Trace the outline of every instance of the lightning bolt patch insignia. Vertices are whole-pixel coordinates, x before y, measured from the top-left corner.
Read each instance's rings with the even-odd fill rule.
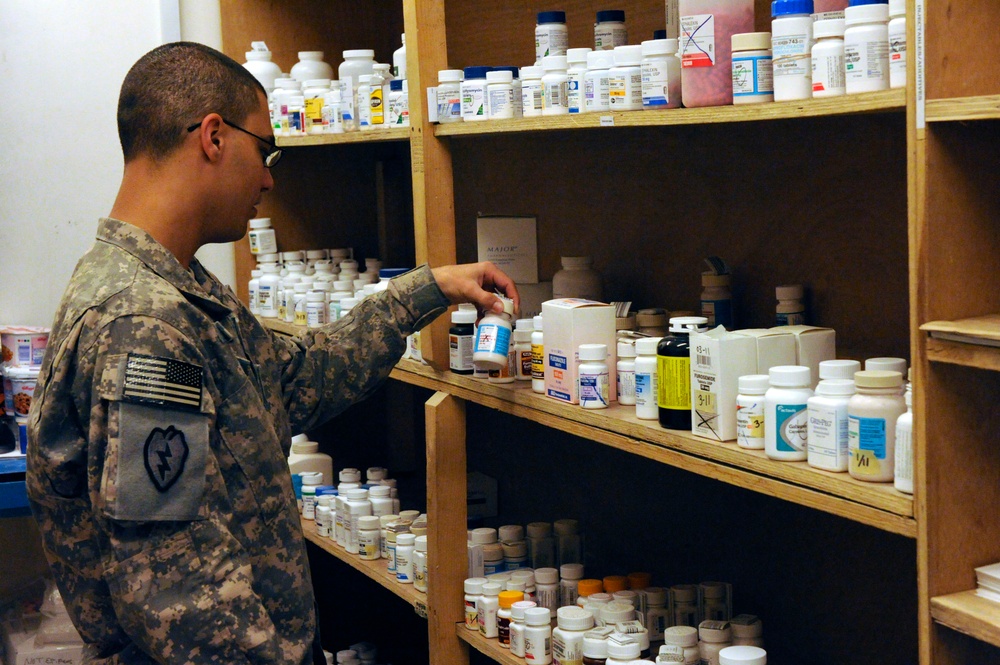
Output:
[[[147,437],[144,447],[144,458],[145,468],[150,479],[159,492],[166,493],[177,481],[183,472],[189,451],[188,445],[183,432],[171,425],[164,429],[155,427]]]

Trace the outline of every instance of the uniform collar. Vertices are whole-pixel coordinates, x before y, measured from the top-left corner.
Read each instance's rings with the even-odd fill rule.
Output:
[[[156,274],[167,281],[184,294],[185,298],[215,318],[223,318],[232,314],[232,309],[224,304],[224,290],[214,277],[194,258],[191,263],[191,270],[185,269],[173,254],[142,229],[122,221],[110,218],[102,218],[99,223],[97,239],[116,246],[135,257]]]

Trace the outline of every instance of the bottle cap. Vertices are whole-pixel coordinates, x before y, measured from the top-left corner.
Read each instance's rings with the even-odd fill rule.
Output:
[[[526,624],[537,626],[548,625],[551,621],[551,613],[548,608],[536,607],[526,608],[524,612],[524,617]]]
[[[587,578],[589,579],[580,579],[578,583],[578,595],[584,597],[588,597],[594,594],[603,592],[603,585],[601,580]]]
[[[637,355],[656,355],[657,351],[657,344],[661,341],[662,337],[644,337],[636,340],[635,347]]]
[[[603,577],[603,586],[606,593],[612,594],[617,591],[623,590],[628,588],[628,581],[625,576],[617,575]]]
[[[494,66],[492,71],[507,71],[511,73],[513,79],[519,79],[519,68],[514,66]]]
[[[587,61],[587,54],[593,50],[589,48],[569,48],[566,53],[567,63],[584,65]]]
[[[486,80],[488,84],[494,83],[507,84],[512,83],[513,79],[513,74],[509,71],[504,70],[502,71],[493,70],[486,73]]]
[[[861,370],[861,365],[859,361],[846,359],[837,359],[833,360],[824,360],[819,363],[819,380],[832,379],[848,379],[853,380],[854,373]]]
[[[554,584],[558,582],[559,571],[554,568],[539,568],[534,571],[535,579],[538,584]]]
[[[892,18],[905,17],[906,9],[906,0],[888,0],[889,10],[889,16]]]
[[[699,632],[696,628],[689,626],[674,626],[664,630],[664,639],[666,643],[684,647],[694,647],[698,645]]]
[[[544,11],[542,12],[538,12],[537,17],[537,22],[539,25],[549,23],[561,23],[565,24],[566,20],[566,15],[564,11]]]
[[[633,572],[628,574],[629,588],[633,590],[643,590],[650,586],[652,579],[651,573],[647,572],[643,572]]]
[[[587,58],[587,70],[606,69],[613,67],[615,63],[613,50],[601,50],[588,53]]]
[[[769,369],[769,382],[770,386],[779,387],[809,387],[811,383],[811,371],[809,367],[799,366],[776,366]]]
[[[625,12],[622,10],[602,10],[596,12],[596,22],[600,23],[603,22],[625,22]]]
[[[474,324],[477,317],[477,312],[468,310],[457,310],[451,314],[451,322],[458,325],[467,324]]]
[[[774,0],[772,3],[772,18],[778,18],[782,16],[797,15],[810,15],[814,13],[814,5],[813,0]]]
[[[723,649],[719,652],[719,661],[720,665],[766,665],[767,661],[765,649],[753,646],[731,646]]]
[[[885,0],[874,2],[871,0],[852,0],[852,4],[845,9],[845,23],[846,27],[868,23],[886,23],[889,19],[889,7]]]
[[[515,591],[524,592],[527,588],[526,581],[522,578],[509,578],[505,583],[505,590],[511,591]]]
[[[325,55],[324,51],[300,51],[296,53],[300,61],[301,60],[323,60]]]
[[[478,79],[484,79],[487,73],[492,70],[492,67],[486,66],[473,66],[464,68],[464,73],[465,81],[468,81]]]
[[[617,356],[619,360],[632,358],[636,358],[636,353],[635,344],[630,341],[619,341],[617,344]]]
[[[879,357],[866,359],[864,370],[894,371],[899,372],[902,376],[906,376],[907,372],[907,363],[905,359],[892,357]]]
[[[539,66],[528,66],[520,68],[520,80],[535,79],[540,79],[544,74],[544,70]]]
[[[732,51],[771,50],[772,46],[771,36],[771,32],[754,32],[752,33],[745,33],[733,34],[731,39]],[[704,274],[703,276],[703,286],[704,285]]]
[[[352,489],[348,490],[346,496],[349,501],[363,501],[368,499],[368,491],[365,489],[358,488],[360,489]]]
[[[520,620],[524,620],[524,614],[526,610],[538,606],[534,601],[523,601],[518,601],[512,604],[511,611],[512,619]]]
[[[901,388],[903,384],[902,373],[895,371],[866,370],[855,373],[855,383],[857,388]]]
[[[607,346],[604,344],[582,344],[578,347],[579,359],[582,361],[604,361],[607,357]]]
[[[758,638],[762,636],[763,632],[763,628],[761,620],[756,615],[748,614],[741,614],[732,618],[730,622],[733,638]]]
[[[254,229],[269,228],[271,224],[271,218],[257,218],[249,220],[249,228]]]
[[[359,528],[367,530],[374,530],[380,528],[380,519],[376,516],[363,516],[358,519]]]
[[[689,332],[701,331],[702,327],[707,324],[707,318],[700,316],[680,316],[669,318],[670,332],[691,333]]]
[[[711,642],[716,643],[731,641],[731,628],[728,621],[719,621],[707,620],[700,623],[698,629],[699,639],[704,642]]]
[[[748,395],[763,395],[769,386],[769,377],[766,375],[745,375],[738,378],[738,393]]]
[[[582,579],[584,572],[584,566],[580,563],[568,563],[560,565],[560,578],[566,580],[578,580]]]
[[[495,582],[489,582],[489,581],[483,584],[482,594],[485,596],[499,596],[502,590],[502,584]],[[407,536],[412,537],[412,534],[400,534],[397,539],[397,543],[400,538]]]
[[[794,285],[787,285],[777,286],[775,289],[777,300],[801,300],[804,296],[804,287],[800,284],[796,284]]]
[[[636,591],[629,589],[623,589],[625,590],[615,591],[613,595],[614,601],[621,601],[629,603],[634,609],[638,607],[639,601],[639,595]]]
[[[566,630],[588,630],[592,628],[594,624],[594,617],[588,610],[574,606],[565,606],[557,609],[557,619],[559,627]]]
[[[522,525],[504,525],[499,527],[498,532],[498,537],[501,542],[516,542],[524,539],[524,531]]]
[[[303,486],[319,486],[322,482],[322,473],[316,472],[304,472],[300,474]]]
[[[820,381],[815,389],[815,395],[832,396],[849,396],[856,393],[855,381],[848,379],[826,379]]]
[[[542,68],[545,72],[554,71],[566,70],[568,66],[567,56],[563,55],[552,55],[548,56],[543,56],[541,60]]]
[[[507,590],[499,592],[499,607],[507,609],[511,608],[514,603],[523,600],[524,595],[522,591]]]
[[[705,598],[718,599],[725,598],[729,592],[728,584],[721,582],[705,582],[699,585]]]
[[[319,79],[313,79],[305,80],[303,84],[303,88],[329,88],[331,84],[331,79],[327,78],[321,78]]]
[[[613,51],[614,55],[614,61],[616,66],[637,66],[641,64],[642,58],[642,45],[623,45],[615,47]]]
[[[374,50],[368,49],[356,49],[352,50],[345,50],[342,52],[342,56],[345,60],[351,58],[374,58],[375,53]]]
[[[587,599],[589,604],[601,605],[606,604],[612,601],[613,597],[608,593],[602,591],[602,592],[591,594]],[[603,587],[603,581],[602,584]]]
[[[523,580],[527,588],[534,587],[535,583],[535,575],[533,570],[522,568],[511,571],[511,580]]]
[[[614,633],[607,638],[607,647],[609,659],[628,660],[640,658],[641,650],[641,646],[638,640],[624,634]]]
[[[343,468],[338,475],[339,481],[345,483],[353,483],[360,482],[361,474],[360,470],[353,468]]]
[[[543,331],[543,319],[541,315],[537,315],[533,317],[533,325],[535,331]]]
[[[667,598],[667,590],[660,587],[646,587],[645,589],[647,604],[652,606],[665,605]]]
[[[683,602],[694,602],[697,598],[698,587],[694,585],[688,585],[684,584],[671,587],[675,600]]]
[[[552,532],[552,527],[551,523],[545,522],[532,522],[527,524],[527,537],[536,539],[550,536]]]
[[[479,577],[467,578],[464,582],[464,588],[465,594],[472,595],[481,595],[483,590],[483,585],[487,583],[488,579]]]
[[[817,39],[831,37],[843,37],[845,30],[845,19],[833,18],[831,19],[825,19],[817,21],[813,24],[814,38]]]
[[[608,642],[607,637],[614,631],[610,627],[602,627],[588,631],[584,634],[583,645],[583,654],[585,657],[597,660],[602,660],[606,659],[608,655],[607,646]]]
[[[601,619],[608,625],[631,620],[635,618],[635,608],[633,604],[624,600],[613,600],[601,606]]]

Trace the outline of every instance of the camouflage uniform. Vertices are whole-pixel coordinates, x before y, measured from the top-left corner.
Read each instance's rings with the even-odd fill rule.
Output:
[[[80,260],[57,314],[31,414],[27,488],[51,566],[92,662],[309,663],[317,624],[307,558],[287,463],[291,433],[310,429],[368,395],[380,384],[405,349],[405,336],[440,314],[448,304],[428,268],[420,268],[392,281],[387,291],[359,303],[348,317],[296,340],[275,335],[263,328],[231,292],[194,260],[189,271],[144,231],[119,221],[103,219],[95,246]]]

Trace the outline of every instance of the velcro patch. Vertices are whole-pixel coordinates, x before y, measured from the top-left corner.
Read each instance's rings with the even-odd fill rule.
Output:
[[[193,410],[199,410],[201,405],[203,374],[201,366],[172,359],[129,353],[125,362],[124,372],[120,375],[122,388],[121,399],[128,402]]]

